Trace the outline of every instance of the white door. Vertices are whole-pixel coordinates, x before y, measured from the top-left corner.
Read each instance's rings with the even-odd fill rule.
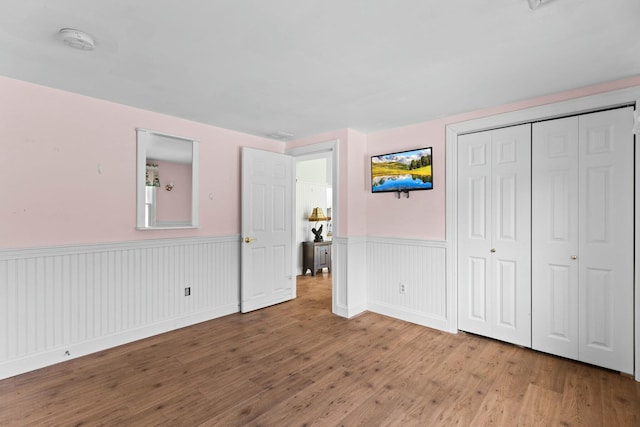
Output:
[[[534,124],[532,128],[532,204],[534,211],[532,220],[532,348],[573,359],[578,359],[578,207],[578,135],[579,117],[568,117]]]
[[[633,125],[633,113],[631,107],[580,116],[579,193],[579,225],[580,241],[578,258],[579,268],[579,360],[628,373],[633,373],[633,331],[634,205],[634,153],[632,129]]]
[[[242,170],[241,197],[242,201],[241,284],[241,309],[243,313],[265,307],[295,298],[295,277],[293,269],[292,248],[294,238],[293,233],[293,158],[286,155],[243,147],[242,152]]]
[[[633,209],[634,151],[631,130],[633,123],[632,109],[626,108],[539,123],[533,125],[533,222],[532,278],[533,348],[628,373],[633,373]]]
[[[458,141],[458,169],[459,173],[458,208],[458,297],[459,329],[470,332],[525,346],[531,346],[531,281],[530,258],[531,179],[530,124],[459,136]]]

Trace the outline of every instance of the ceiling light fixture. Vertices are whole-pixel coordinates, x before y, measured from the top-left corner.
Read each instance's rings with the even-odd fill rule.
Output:
[[[95,50],[95,42],[94,38],[90,35],[82,31],[74,29],[68,28],[64,28],[59,31],[59,36],[62,41],[67,45],[73,48],[83,50]]]
[[[529,6],[531,10],[534,10],[538,8],[542,2],[542,0],[528,0]]]

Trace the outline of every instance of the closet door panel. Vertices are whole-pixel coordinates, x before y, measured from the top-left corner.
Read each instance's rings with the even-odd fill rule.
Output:
[[[493,156],[492,169],[492,243],[491,272],[494,283],[494,301],[492,317],[494,321],[493,337],[502,340],[524,346],[531,347],[531,275],[530,262],[531,228],[531,145],[530,124],[492,130],[492,152]]]
[[[458,213],[458,327],[462,330],[483,335],[524,346],[530,346],[530,215],[530,124],[460,136],[458,140]]]
[[[586,279],[585,284],[582,288],[585,295],[585,301],[587,305],[585,310],[590,316],[586,316],[584,325],[585,345],[590,349],[609,351],[613,350],[613,338],[615,334],[614,327],[614,312],[615,292],[612,271],[592,268],[586,268],[585,274]]]
[[[579,116],[579,128],[581,143],[579,158],[580,199],[579,220],[580,229],[579,312],[580,324],[579,359],[586,362],[628,373],[633,373],[633,333],[634,197],[634,155],[632,129],[634,116],[630,107]]]
[[[497,324],[503,328],[514,329],[517,327],[516,313],[517,311],[517,270],[515,262],[507,260],[499,260],[496,262],[497,272],[496,276],[497,290],[497,306],[498,310],[497,317]]]
[[[578,358],[578,181],[578,116],[533,124],[532,130],[532,205],[533,209],[532,226],[532,345],[534,349],[574,359]]]
[[[487,321],[487,272],[486,259],[469,256],[467,261],[469,274],[468,279],[468,316],[469,320],[483,323],[484,325]]]
[[[458,225],[459,238],[458,269],[458,329],[483,335],[490,335],[492,327],[488,314],[492,312],[490,305],[492,292],[489,280],[490,275],[491,223],[490,203],[491,195],[490,179],[491,175],[491,139],[488,133],[477,133],[460,136],[458,161],[459,179],[458,206],[461,213]]]

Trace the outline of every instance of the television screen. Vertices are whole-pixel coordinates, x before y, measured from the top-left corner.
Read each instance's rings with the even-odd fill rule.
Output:
[[[417,190],[429,190],[433,188],[432,169],[432,147],[424,148],[400,152],[374,156],[371,157],[371,167],[372,193],[385,192],[403,192]]]

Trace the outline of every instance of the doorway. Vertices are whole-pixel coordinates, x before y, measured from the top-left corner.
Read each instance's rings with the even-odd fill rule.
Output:
[[[332,196],[331,159],[329,153],[319,153],[297,157],[295,161],[296,186],[295,221],[296,239],[294,253],[296,257],[296,275],[303,275],[310,273],[314,276],[316,272],[304,268],[304,243],[318,240],[328,244],[332,238],[332,217],[333,211]],[[313,219],[314,209],[316,214],[326,219],[319,218]]]
[[[286,153],[294,157],[296,182],[295,220],[294,218],[295,238],[293,255],[294,270],[298,276],[308,282],[307,277],[315,277],[322,278],[323,282],[331,285],[332,279],[340,267],[335,257],[330,259],[330,268],[323,268],[316,272],[316,276],[312,276],[310,269],[303,271],[303,248],[304,242],[312,242],[315,238],[312,228],[318,231],[322,227],[321,235],[325,244],[333,241],[333,236],[337,234],[338,220],[337,155],[337,140],[296,148]],[[327,218],[323,221],[309,221],[314,208],[320,208]],[[332,312],[335,305],[335,296],[332,285]]]

